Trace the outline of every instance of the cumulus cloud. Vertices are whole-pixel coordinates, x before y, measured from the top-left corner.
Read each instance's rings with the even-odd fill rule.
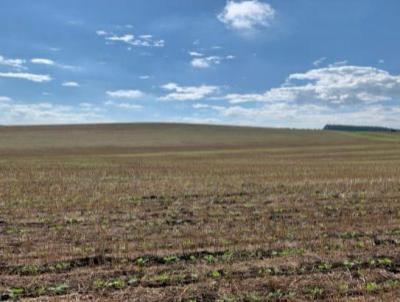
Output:
[[[50,65],[55,65],[55,62],[52,60],[44,58],[33,58],[32,60],[31,58],[31,63],[35,64]]]
[[[351,66],[329,66],[325,68],[315,69],[302,73],[291,74],[286,81],[281,87],[270,89],[263,93],[259,94],[228,94],[222,98],[232,103],[260,102],[294,101],[302,103],[324,103],[329,105],[360,104],[382,102],[400,98],[400,76],[392,75],[385,71],[373,67]]]
[[[193,57],[202,57],[203,55],[204,54],[195,51],[191,51],[190,53],[189,51],[189,55]]]
[[[109,97],[116,98],[131,99],[135,99],[140,98],[145,96],[145,95],[142,91],[136,90],[118,90],[114,91],[107,91],[106,93]]]
[[[216,106],[204,104],[197,104],[193,107],[198,110],[211,110],[217,112],[220,117],[231,123],[246,125],[283,127],[310,128],[320,128],[327,124],[377,125],[379,125],[396,128],[400,128],[400,121],[398,117],[400,113],[400,107],[387,107],[380,105],[376,105],[364,107],[355,107],[350,110],[336,109],[321,105],[305,104],[288,103],[278,102],[280,103],[263,104],[259,107],[244,107],[236,105],[230,106]]]
[[[70,81],[68,82],[64,82],[63,81],[62,86],[67,87],[80,87],[80,84],[76,82]]]
[[[229,27],[238,30],[252,30],[259,26],[264,27],[269,26],[274,19],[276,15],[276,11],[267,3],[262,2],[257,0],[249,0],[241,1],[237,2],[228,0],[225,7],[221,13],[217,16],[219,20],[225,24]]]
[[[138,110],[143,108],[143,106],[136,104],[134,104],[126,102],[118,102],[110,100],[104,103],[105,106],[110,106],[122,109],[134,110]]]
[[[153,36],[148,34],[136,36],[132,34],[127,34],[119,35],[112,33],[107,32],[103,30],[99,30],[95,32],[99,37],[104,37],[108,44],[111,43],[124,43],[131,47],[131,46],[138,47],[165,47],[165,41],[161,39],[154,39]]]
[[[0,72],[0,77],[7,78],[23,79],[26,80],[36,82],[48,82],[52,80],[52,79],[49,75],[35,74],[30,73],[12,72]]]
[[[209,68],[215,65],[219,65],[223,60],[231,60],[235,58],[233,55],[229,55],[224,57],[222,56],[205,56],[204,54],[194,51],[192,51],[188,53],[192,58],[191,63],[192,67],[196,68],[203,69]]]
[[[29,103],[11,102],[0,103],[0,118],[4,124],[53,124],[76,123],[82,123],[104,121],[104,117],[98,111],[93,108],[88,110],[79,106],[75,107],[72,106],[58,105],[46,102],[33,103]]]
[[[97,30],[96,33],[98,36],[105,36],[109,34],[105,31],[103,30]]]
[[[217,65],[220,64],[221,60],[221,58],[217,56],[208,56],[210,57],[196,58],[192,59],[191,64],[193,67],[198,68],[209,68],[213,65]]]
[[[165,90],[171,92],[166,95],[160,98],[160,100],[171,101],[184,101],[199,100],[204,98],[210,96],[218,91],[220,89],[216,86],[203,85],[199,86],[180,86],[175,83],[169,83],[162,86],[161,88]]]
[[[13,59],[5,58],[5,57],[0,55],[0,65],[11,67],[15,69],[26,69],[26,67],[24,65],[26,61],[22,59],[16,58],[18,59]]]
[[[383,70],[372,67],[354,66],[330,66],[325,68],[313,69],[306,72],[291,74],[282,86],[270,89],[263,93],[229,94],[221,97],[216,96],[211,99],[228,101],[228,105],[195,104],[193,108],[197,110],[210,110],[215,112],[220,116],[235,123],[253,125],[266,125],[316,128],[328,123],[334,123],[380,125],[396,128],[400,128],[400,75],[393,75]],[[254,104],[240,104],[251,102]]]
[[[5,96],[0,96],[0,102],[10,102],[13,100],[9,97]]]

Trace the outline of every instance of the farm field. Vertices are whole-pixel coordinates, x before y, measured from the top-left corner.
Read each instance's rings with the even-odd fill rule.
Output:
[[[400,295],[400,133],[361,133],[169,124],[116,124],[116,125],[0,127],[0,300],[55,301],[302,301],[318,300],[339,301],[396,301]]]

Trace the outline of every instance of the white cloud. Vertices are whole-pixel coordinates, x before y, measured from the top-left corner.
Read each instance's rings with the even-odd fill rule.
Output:
[[[203,85],[199,86],[185,86],[187,87],[180,86],[175,83],[169,83],[162,86],[162,89],[172,92],[160,98],[160,100],[177,101],[184,101],[199,100],[209,96],[217,92],[220,89],[216,86]]]
[[[80,70],[81,68],[77,66],[68,65],[56,63],[56,62],[50,59],[44,58],[33,58],[32,60],[31,58],[31,63],[41,65],[54,66],[60,68],[71,70]]]
[[[80,84],[76,82],[71,81],[69,82],[64,82],[63,81],[62,86],[67,87],[80,87]]]
[[[313,62],[313,65],[317,67],[318,67],[326,61],[327,59],[326,57],[322,57],[318,59]]]
[[[35,103],[27,103],[8,102],[6,103],[0,103],[0,120],[5,124],[54,124],[77,123],[83,123],[105,121],[105,117],[98,113],[99,110],[85,110],[85,108],[53,104],[45,102]]]
[[[252,30],[257,27],[262,26],[264,27],[269,26],[274,19],[276,14],[275,10],[268,4],[257,0],[249,0],[241,1],[237,2],[228,0],[224,9],[218,16],[218,19],[225,24],[230,27],[237,30]]]
[[[219,119],[211,118],[190,117],[179,117],[168,121],[171,122],[177,122],[193,124],[220,124],[221,122]]]
[[[195,51],[191,51],[190,53],[189,51],[189,55],[193,57],[202,57],[203,55],[204,54]]]
[[[128,34],[121,36],[116,36],[114,35],[106,38],[106,40],[113,41],[118,41],[128,43],[132,43],[133,40],[134,42],[134,35]]]
[[[284,103],[280,103],[264,104],[260,107],[250,107],[252,108],[237,106],[214,106],[203,104],[196,104],[194,108],[200,110],[211,110],[216,112],[229,123],[258,126],[292,127],[301,128],[320,128],[327,124],[375,125],[396,128],[400,128],[400,121],[398,117],[400,114],[400,107],[386,107],[381,105],[377,105],[359,108],[354,108],[351,110],[339,110],[325,106],[308,104]]]
[[[16,73],[12,72],[8,72],[4,73],[5,72],[0,72],[0,77],[9,78],[22,79],[35,82],[48,82],[52,80],[52,79],[49,75],[45,75],[28,73],[22,73],[18,72]]]
[[[22,59],[12,59],[6,58],[0,55],[0,65],[2,65],[14,68],[15,69],[26,69],[26,67],[24,65],[26,61]]]
[[[140,78],[138,79],[145,80],[149,79],[153,76],[147,75],[143,75],[138,77]]]
[[[211,66],[220,64],[221,60],[221,58],[217,56],[209,56],[211,57],[197,58],[192,59],[191,64],[193,67],[198,68],[210,68]]]
[[[104,103],[105,106],[110,106],[122,109],[137,110],[142,109],[143,107],[143,106],[126,102],[117,102],[110,100]]]
[[[296,96],[294,92],[289,88],[282,87],[280,88],[274,88],[261,94],[254,93],[246,94],[229,94],[221,98],[227,100],[233,104],[251,102],[265,102],[288,101],[293,101]]]
[[[0,102],[11,102],[12,100],[12,99],[6,96],[0,96]]]
[[[198,52],[192,51],[188,53],[192,58],[191,63],[192,67],[196,68],[203,69],[209,68],[215,65],[219,65],[223,60],[233,60],[235,57],[232,55],[228,55],[224,57],[220,56],[206,56],[203,54]]]
[[[334,106],[346,104],[360,104],[380,102],[396,99],[400,99],[400,76],[391,75],[386,71],[371,67],[351,66],[329,66],[325,68],[313,69],[304,73],[296,73],[289,76],[285,84],[280,87],[271,89],[261,94],[228,94],[222,98],[232,103],[255,102],[274,102],[281,101],[307,103],[328,104]]]
[[[325,68],[313,69],[303,73],[295,73],[290,75],[282,86],[269,89],[263,93],[230,94],[220,97],[214,95],[211,99],[228,101],[231,105],[218,105],[196,104],[192,107],[197,110],[212,110],[228,121],[238,124],[279,126],[280,127],[320,127],[328,123],[340,123],[360,125],[380,125],[389,127],[400,128],[400,75],[393,75],[383,70],[372,67],[352,66],[335,66],[331,65]],[[242,106],[237,104],[253,102],[251,106]]]
[[[130,46],[139,47],[164,47],[165,45],[165,41],[161,39],[154,39],[153,36],[148,34],[144,35],[139,35],[137,38],[135,35],[131,34],[118,35],[111,33],[109,33],[103,30],[99,30],[95,33],[99,36],[100,36],[104,37],[108,44],[112,43],[113,42],[117,42],[124,43]]]
[[[44,58],[33,58],[32,60],[31,58],[31,63],[35,64],[50,65],[55,65],[55,62],[52,60]]]
[[[196,103],[195,105],[194,103],[192,107],[195,109],[208,109],[213,107],[211,106],[206,104]]]
[[[97,30],[96,33],[98,36],[106,36],[108,33],[106,31],[102,30]]]
[[[134,99],[141,98],[145,96],[145,95],[142,91],[136,90],[117,90],[115,91],[107,91],[106,94],[110,97],[115,98]]]

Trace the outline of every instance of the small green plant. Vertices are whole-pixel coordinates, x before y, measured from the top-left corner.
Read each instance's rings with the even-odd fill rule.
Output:
[[[64,283],[51,287],[49,287],[49,291],[50,291],[56,294],[64,294],[68,291],[69,287],[69,285]]]
[[[356,247],[360,249],[364,249],[365,247],[365,243],[363,241],[359,241],[356,243]]]
[[[127,282],[127,284],[131,286],[136,285],[140,282],[139,281],[136,277],[130,277]]]
[[[231,260],[233,257],[233,253],[228,251],[229,252],[225,252],[222,257],[223,261],[227,262]]]
[[[282,300],[287,301],[284,299],[292,298],[294,297],[294,293],[292,292],[285,292],[280,289],[278,289],[269,293],[267,297],[269,302],[271,300],[276,301],[280,301]]]
[[[329,271],[332,267],[332,265],[328,263],[322,263],[318,265],[318,270],[321,271]]]
[[[368,282],[365,287],[367,288],[365,289],[369,292],[374,292],[378,290],[379,289],[379,285],[377,283],[373,282]]]
[[[259,294],[255,293],[248,293],[246,296],[246,297],[245,301],[254,302],[259,302],[264,301],[262,297]],[[233,301],[232,299],[231,301]]]
[[[312,287],[308,288],[306,292],[314,299],[319,299],[324,298],[325,292],[326,291],[322,288],[317,286]]]
[[[106,287],[108,288],[121,289],[125,287],[126,285],[125,281],[123,279],[117,278],[118,279],[113,279],[107,282],[106,283]]]
[[[377,261],[378,265],[383,266],[388,266],[392,265],[392,260],[388,258],[380,258],[382,259],[377,259]]]
[[[35,291],[36,295],[41,296],[47,294],[47,288],[45,286],[41,286],[37,288],[36,289]]]
[[[203,257],[205,258],[204,259],[210,264],[212,264],[216,262],[216,260],[214,256],[212,255],[207,255]]]
[[[170,275],[167,273],[166,272],[159,274],[152,278],[152,282],[153,281],[161,283],[165,283],[169,281],[170,279]]]
[[[345,260],[343,263],[344,266],[350,269],[350,268],[354,268],[360,265],[361,262],[357,260],[352,260],[354,261],[349,260]]]
[[[304,249],[300,248],[287,248],[285,249],[284,249],[279,252],[278,251],[279,256],[288,256],[293,255],[302,254],[304,253]]]
[[[147,258],[141,257],[137,259],[136,262],[138,265],[143,266],[150,260]]]
[[[344,284],[339,284],[338,288],[338,292],[342,294],[343,295],[347,294],[349,290],[349,288],[348,284],[342,283]]]
[[[106,285],[106,281],[100,279],[96,279],[93,283],[93,286],[97,289],[103,288],[107,286],[104,285]]]
[[[9,294],[9,295],[11,298],[12,299],[17,299],[21,297],[24,293],[25,292],[24,288],[20,288],[16,287],[15,288],[11,288],[8,290]]]
[[[166,263],[174,263],[179,261],[179,258],[176,256],[167,256],[163,258],[163,261]]]
[[[388,289],[392,289],[397,288],[400,286],[400,281],[395,279],[393,280],[389,280],[384,282],[383,287]]]
[[[20,272],[23,275],[37,275],[39,272],[39,267],[35,265],[25,265],[21,267]]]
[[[213,279],[217,279],[221,278],[221,272],[216,270],[215,270],[211,272],[210,275]]]
[[[66,262],[60,262],[55,265],[55,269],[60,271],[65,270],[70,268],[70,263]]]

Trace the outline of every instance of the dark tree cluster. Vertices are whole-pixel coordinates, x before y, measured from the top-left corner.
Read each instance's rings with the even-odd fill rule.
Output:
[[[396,132],[400,131],[400,130],[385,127],[365,126],[342,125],[335,125],[329,124],[324,127],[324,130],[339,131],[344,131],[363,132]]]

